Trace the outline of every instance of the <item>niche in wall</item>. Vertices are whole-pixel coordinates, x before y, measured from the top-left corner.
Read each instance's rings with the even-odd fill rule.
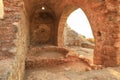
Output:
[[[55,43],[54,44],[55,40],[54,42],[55,38],[55,32],[54,34],[55,30],[55,17],[53,12],[46,6],[43,7],[42,5],[40,8],[36,9],[33,13],[31,22],[30,27],[30,41],[31,45],[39,45],[37,46],[46,45],[54,45]]]

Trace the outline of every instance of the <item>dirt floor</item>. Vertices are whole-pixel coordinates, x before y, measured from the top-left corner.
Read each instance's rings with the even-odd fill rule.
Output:
[[[28,70],[26,72],[26,79],[24,80],[120,80],[120,67],[116,67],[118,68],[107,68],[100,70],[96,70],[88,71],[84,72],[86,71],[79,71],[75,72],[77,71],[67,69],[63,71],[59,70],[62,68],[58,69],[60,68],[55,69],[57,68],[43,68]]]
[[[50,66],[52,65],[48,66],[43,66],[35,68],[26,69],[26,73],[25,80],[120,80],[120,67],[108,68],[99,68],[99,69],[94,67],[94,68],[89,65],[82,59],[78,60],[80,61],[76,60],[78,61],[70,61],[66,63],[63,63],[58,65]],[[90,60],[92,60],[93,56],[93,49],[89,49],[76,47],[71,47],[71,49],[77,51],[80,56],[84,57]],[[45,53],[46,56],[50,56],[48,55]],[[58,54],[57,56],[59,56]]]

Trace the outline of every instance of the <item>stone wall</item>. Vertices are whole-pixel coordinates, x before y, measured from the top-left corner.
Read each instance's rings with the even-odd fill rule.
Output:
[[[101,4],[97,5],[96,3],[96,7],[93,8],[97,11],[97,9],[99,13],[100,11],[102,15],[100,16],[102,16],[99,20],[104,22],[100,24],[102,24],[101,26],[103,27],[99,27],[99,31],[95,34],[96,36],[96,49],[94,58],[94,62],[97,64],[100,64],[108,66],[114,66],[119,65],[119,63],[120,59],[118,62],[117,58],[119,57],[120,51],[119,53],[119,48],[120,48],[119,42],[117,43],[118,46],[116,47],[115,45],[118,40],[119,41],[119,36],[118,37],[119,31],[119,24],[118,26],[119,21],[118,19],[119,17],[118,6],[117,6],[120,2],[119,0],[113,1],[115,0],[105,0],[107,1],[103,1]]]
[[[26,19],[26,17],[22,10],[24,10],[23,5],[23,3],[19,0],[11,0],[13,1],[8,0],[4,0],[4,6],[5,4],[4,11],[5,9],[4,19],[0,20],[0,48],[1,46],[0,51],[0,60],[4,62],[5,63],[7,63],[2,65],[1,64],[0,69],[4,66],[8,66],[7,65],[9,66],[5,68],[7,69],[2,69],[5,70],[2,74],[3,74],[5,73],[4,78],[1,74],[0,76],[0,79],[3,80],[23,80],[24,76],[25,62],[25,55],[27,52],[27,46],[29,41],[28,36],[28,23]]]
[[[94,52],[94,63],[96,64],[108,66],[115,66],[119,64],[119,57],[118,59],[120,52],[119,54],[119,49],[120,47],[118,43],[119,43],[119,35],[118,37],[119,31],[119,11],[119,7],[114,5],[118,5],[119,4],[119,0],[115,1],[114,0],[110,1],[111,0],[93,1],[95,0],[87,1],[89,0],[81,1],[81,2],[77,0],[75,1],[71,0],[71,1],[68,6],[69,7],[64,8],[64,10],[60,19],[58,34],[58,44],[59,46],[63,46],[63,34],[65,22],[70,14],[72,12],[78,8],[81,7],[87,16],[90,22],[94,37],[95,37],[95,44],[96,46]],[[113,46],[117,44],[117,48],[116,46]]]
[[[39,8],[41,4],[41,3],[46,5],[52,10],[51,14],[56,17],[54,21],[55,21],[54,24],[55,26],[52,31],[54,31],[53,35],[50,37],[54,37],[54,44],[58,44],[58,46],[63,46],[63,42],[64,40],[63,35],[64,27],[66,23],[67,18],[70,14],[72,12],[78,8],[81,7],[86,14],[89,20],[92,27],[93,33],[96,41],[95,42],[96,45],[95,50],[94,59],[94,63],[106,66],[116,66],[120,64],[120,16],[120,8],[119,3],[120,5],[120,0],[72,0],[48,0],[24,0],[25,3],[23,7],[23,2],[20,0],[4,0],[4,18],[0,20],[0,60],[4,62],[6,60],[11,63],[10,65],[9,74],[6,74],[6,79],[11,80],[22,80],[24,75],[25,61],[25,54],[27,53],[27,49],[30,41],[29,34],[29,22],[31,21],[33,14],[33,12]],[[4,67],[2,66],[0,66],[0,67]]]

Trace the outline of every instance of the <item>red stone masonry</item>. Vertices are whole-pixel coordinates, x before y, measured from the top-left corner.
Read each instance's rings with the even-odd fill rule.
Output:
[[[24,0],[24,4],[22,0],[4,0],[4,10],[5,12],[4,19],[0,20],[0,60],[3,59],[10,58],[14,58],[16,57],[16,60],[19,59],[17,52],[20,52],[21,54],[25,53],[24,52],[24,48],[26,48],[29,46],[23,46],[28,42],[26,38],[27,37],[25,29],[27,29],[24,25],[32,19],[31,16],[35,15],[33,14],[34,10],[37,10],[41,4],[45,4],[46,5],[53,11],[56,18],[54,21],[54,35],[51,36],[54,37],[53,41],[56,46],[63,46],[63,42],[64,40],[63,36],[64,28],[67,18],[70,14],[70,13],[79,8],[82,8],[83,10],[86,14],[88,18],[91,25],[94,36],[96,41],[95,42],[96,45],[94,53],[94,63],[99,65],[110,66],[116,66],[120,64],[120,0],[48,0]],[[23,14],[27,16],[27,18],[25,23],[22,13],[20,12],[25,11]],[[21,20],[23,20],[23,22],[20,23]],[[23,57],[26,57],[24,56],[22,54],[22,58]],[[25,37],[24,39],[21,37]],[[20,46],[23,45],[22,47]],[[20,39],[20,43],[19,41]]]
[[[8,57],[12,57],[14,56],[16,52],[15,48],[16,46],[16,42],[15,42],[17,38],[17,34],[18,30],[17,27],[19,27],[15,24],[14,23],[19,21],[20,19],[20,9],[21,3],[20,5],[21,1],[19,0],[4,0],[4,13],[5,11],[4,19],[0,20],[0,48],[1,46],[0,51],[0,59]]]

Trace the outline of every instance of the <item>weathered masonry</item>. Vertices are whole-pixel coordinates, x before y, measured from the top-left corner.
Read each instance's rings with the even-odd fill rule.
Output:
[[[63,34],[65,23],[70,13],[79,8],[80,8],[84,11],[88,18],[90,22],[93,33],[94,36],[96,41],[95,42],[94,59],[94,63],[99,65],[110,66],[116,66],[120,65],[120,0],[3,0],[5,1],[0,0],[0,59],[0,63],[7,62],[11,63],[9,64],[8,64],[11,70],[6,70],[6,75],[8,75],[7,80],[22,80],[24,76],[25,64],[25,60],[29,51],[31,46],[33,47],[33,48],[37,46],[50,45],[58,47],[63,47],[63,40],[64,42]],[[4,8],[3,6],[4,3]]]

